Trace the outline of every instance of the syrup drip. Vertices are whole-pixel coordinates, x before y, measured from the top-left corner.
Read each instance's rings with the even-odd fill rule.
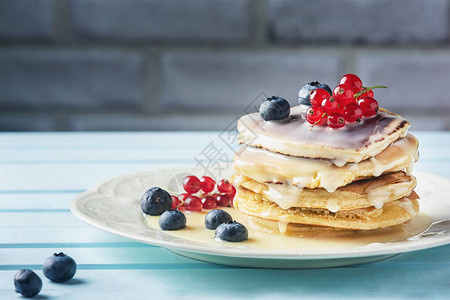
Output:
[[[247,217],[234,208],[223,208],[232,215],[234,219],[246,226],[249,232],[249,240],[238,243],[233,243],[214,240],[214,230],[209,230],[205,228],[204,223],[206,212],[193,212],[185,213],[187,220],[187,228],[176,231],[162,231],[158,225],[159,216],[143,216],[143,220],[146,225],[165,234],[204,244],[205,246],[218,248],[223,247],[234,247],[265,250],[274,250],[286,253],[300,253],[306,250],[317,250],[347,248],[363,247],[373,243],[380,243],[400,241],[419,234],[427,229],[431,223],[431,218],[426,215],[421,213],[412,220],[404,224],[377,230],[365,231],[357,231],[353,234],[334,237],[319,237],[303,238],[288,236],[280,233],[287,231],[287,223],[283,222],[279,222],[279,226],[280,234],[270,234],[255,230],[248,226]]]

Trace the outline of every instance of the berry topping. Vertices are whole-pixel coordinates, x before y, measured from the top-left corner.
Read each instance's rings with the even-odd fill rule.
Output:
[[[378,103],[374,98],[370,97],[365,97],[358,101],[359,106],[361,107],[363,116],[368,117],[374,116],[378,111],[379,109]]]
[[[346,74],[340,80],[340,84],[335,87],[331,96],[328,93],[324,88],[318,88],[319,82],[313,82],[303,87],[303,92],[308,90],[310,94],[310,102],[311,106],[306,110],[305,115],[306,121],[312,125],[311,131],[315,125],[327,125],[332,128],[340,128],[344,126],[346,122],[361,122],[363,117],[370,117],[375,115],[379,109],[377,101],[373,97],[374,94],[372,89],[379,88],[388,88],[385,86],[378,86],[364,87],[360,78],[353,74]]]
[[[344,117],[346,122],[356,122],[354,121],[360,122],[363,115],[362,110],[358,104],[354,103],[350,103],[344,108],[343,113]]]
[[[331,96],[332,92],[330,88],[327,84],[321,83],[317,81],[313,81],[313,82],[308,83],[300,89],[298,96],[298,100],[300,104],[309,106],[313,104],[310,102],[310,98],[311,92],[317,89],[323,89],[329,93]]]
[[[190,194],[192,194],[196,193],[200,190],[201,186],[201,182],[200,181],[196,176],[191,175],[184,178],[182,184],[183,182],[183,187],[186,192]]]
[[[189,195],[185,200],[184,207],[186,211],[202,211],[202,202],[200,198],[196,196],[192,195]]]
[[[374,97],[374,92],[370,89],[371,90],[367,90],[357,97],[358,100],[363,98],[366,97]]]
[[[215,237],[221,240],[227,241],[230,242],[240,242],[248,239],[248,231],[246,227],[242,224],[235,221],[228,221],[230,222],[220,224],[216,229],[215,232]]]
[[[353,102],[354,102],[354,91],[351,86],[345,84],[341,84],[337,86],[336,86],[333,91],[333,98],[343,107],[345,107],[348,103]]]
[[[331,128],[340,128],[344,126],[345,124],[345,120],[343,116],[341,114],[337,113],[333,113],[329,115],[327,121],[327,125]]]
[[[170,231],[174,230],[178,230],[182,229],[186,227],[186,218],[184,214],[177,209],[173,209],[175,210],[168,210],[163,213],[160,217],[159,220],[159,224],[161,229]]]
[[[233,185],[232,188],[231,192],[225,194],[231,199],[232,200],[233,200],[236,193],[236,189]]]
[[[207,229],[214,230],[221,224],[226,223],[232,221],[232,216],[227,212],[223,210],[217,209],[213,209],[215,210],[212,210],[206,215],[205,220],[205,226]]]
[[[171,195],[172,201],[172,205],[171,209],[174,209],[178,207],[182,202],[179,198],[173,195]]]
[[[207,176],[204,176],[200,178],[200,183],[202,192],[207,193],[205,194],[212,192],[214,189],[216,183],[215,182],[212,178]]]
[[[202,203],[203,210],[204,209],[213,209],[217,207],[217,203],[216,199],[212,196],[208,196],[210,195],[206,196],[201,199]]]
[[[306,112],[306,118],[307,122],[313,125],[325,125],[326,123],[326,115],[321,108],[316,106],[311,106],[313,107],[308,108]]]
[[[348,85],[352,87],[354,87],[358,90],[362,88],[362,83],[361,79],[357,76],[353,74],[346,74],[341,78],[339,83]]]
[[[145,192],[141,200],[141,208],[144,213],[150,215],[159,215],[172,207],[172,198],[170,194],[165,190],[158,187],[153,187]]]
[[[219,192],[224,193],[230,193],[232,190],[232,185],[228,180],[224,179],[222,179],[217,183],[217,187],[219,191]]]
[[[333,97],[331,97],[328,99],[323,100],[322,104],[321,105],[323,111],[328,114],[334,113],[339,111],[339,106],[338,104]]]
[[[266,121],[276,120],[280,120],[284,119],[288,117],[290,112],[290,105],[288,101],[280,97],[276,96],[272,96],[271,98],[267,98],[267,100],[260,105],[259,111],[262,118]]]
[[[54,282],[65,282],[71,279],[75,275],[77,268],[76,262],[69,256],[61,252],[59,253],[55,253],[51,256],[46,259],[43,265],[43,272],[45,276],[50,280]]]
[[[323,101],[324,100],[329,99],[331,96],[329,92],[324,89],[321,89],[319,88],[311,91],[310,100],[312,106],[318,106],[320,107]]]
[[[226,207],[231,206],[231,201],[230,197],[225,194],[222,195],[220,194],[216,196],[217,205],[219,206]]]
[[[38,275],[29,269],[21,269],[15,274],[14,279],[15,291],[20,294],[27,298],[36,296],[40,292],[42,288],[42,281]]]

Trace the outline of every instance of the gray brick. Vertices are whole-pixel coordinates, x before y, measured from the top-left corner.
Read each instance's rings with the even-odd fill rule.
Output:
[[[270,0],[268,10],[270,35],[277,40],[287,42],[309,41],[328,42],[341,42],[345,43],[354,42],[383,43],[412,43],[417,42],[426,44],[430,42],[442,42],[448,38],[448,0],[398,0],[394,1],[388,0],[369,1],[353,0],[332,1],[326,0],[311,1],[305,0]]]
[[[333,52],[308,51],[290,52],[279,51],[267,53],[244,53],[240,52],[214,53],[199,52],[195,53],[172,53],[162,56],[162,84],[161,99],[163,107],[171,110],[184,109],[195,111],[230,111],[234,113],[243,113],[245,108],[262,93],[266,95],[278,95],[289,100],[291,104],[297,104],[298,90],[306,83],[315,80],[335,84],[339,78],[341,57]],[[258,108],[251,107],[250,111],[254,111]]]
[[[35,0],[31,1],[25,0],[0,0],[0,39],[12,40],[21,39],[51,39],[54,34],[52,27],[52,0]]]
[[[54,119],[50,116],[39,115],[39,116],[29,114],[11,113],[2,113],[0,116],[0,131],[48,131],[55,130],[55,123]]]
[[[143,59],[134,53],[93,51],[84,52],[78,51],[54,50],[50,51],[21,49],[0,50],[0,106],[28,109],[59,108],[68,108],[102,110],[107,110],[111,108],[118,108],[129,109],[140,107],[143,102],[142,71]]]
[[[190,1],[180,0],[174,0],[170,1],[160,0],[145,1],[141,0],[73,0],[71,4],[72,8],[72,23],[75,34],[89,38],[115,40],[119,39],[132,40],[190,41],[239,41],[248,38],[250,33],[250,0],[194,0]]]
[[[431,112],[438,110],[441,111],[450,111],[450,101],[448,89],[448,84],[450,81],[450,54],[448,53],[427,51],[419,52],[394,51],[396,52],[363,53],[357,56],[357,74],[361,75],[362,82],[368,85],[388,85],[389,89],[375,90],[375,98],[380,101],[380,106],[393,110]]]
[[[180,131],[209,131],[214,130],[219,131],[223,130],[237,117],[231,114],[227,115],[215,115],[209,114],[205,115],[197,114],[193,115],[185,114],[165,114],[160,116],[124,115],[75,115],[70,118],[69,125],[69,130],[84,131],[144,131],[169,131],[173,130]]]

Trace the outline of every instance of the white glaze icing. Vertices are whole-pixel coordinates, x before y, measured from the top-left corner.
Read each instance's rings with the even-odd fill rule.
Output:
[[[324,126],[315,126],[311,131],[311,126],[301,116],[301,106],[292,107],[290,117],[282,121],[273,121],[267,122],[262,119],[258,113],[248,114],[239,119],[237,126],[240,136],[240,142],[251,146],[262,147],[272,151],[294,156],[323,158],[332,159],[336,165],[341,166],[346,162],[357,162],[376,155],[397,139],[406,135],[409,124],[404,118],[386,111],[379,111],[374,118],[364,118],[361,123],[348,124],[340,129],[334,129]]]
[[[214,235],[214,230],[209,230],[205,228],[204,223],[206,212],[196,213],[185,213],[187,220],[187,228],[176,231],[162,231],[159,226],[159,216],[153,216],[143,215],[143,222],[148,226],[165,234],[171,235],[180,238],[206,244],[211,247],[235,247],[239,248],[246,247],[253,249],[269,250],[277,250],[292,253],[300,253],[305,250],[339,248],[348,248],[361,247],[371,244],[397,241],[417,234],[424,231],[431,224],[431,218],[425,214],[420,214],[410,222],[389,228],[376,230],[362,231],[357,231],[353,234],[338,237],[302,238],[294,237],[281,234],[271,234],[255,230],[248,225],[246,216],[233,208],[223,208],[232,215],[234,219],[246,225],[249,232],[249,240],[238,243],[233,243],[215,240]],[[286,223],[280,222],[279,227],[281,231],[285,230]]]
[[[330,199],[327,201],[327,205],[326,207],[329,211],[334,212],[336,212],[340,210],[341,208],[340,206],[335,199]]]
[[[388,174],[375,180],[365,181],[362,183],[348,185],[342,188],[341,191],[350,192],[358,194],[363,194],[367,197],[367,201],[377,209],[382,208],[385,203],[408,195],[415,185],[414,179],[403,178],[394,174]],[[304,189],[299,188],[288,184],[276,184],[262,183],[265,187],[261,194],[270,201],[274,202],[283,209],[299,206],[302,201]],[[336,199],[329,193],[329,199],[324,199],[327,203],[326,208],[333,212],[341,211],[341,207]],[[234,179],[234,185],[239,188],[244,180],[238,182]],[[395,188],[385,188],[391,184],[395,184]],[[322,208],[319,206],[307,206],[310,208]],[[343,198],[339,201],[345,201]]]
[[[396,142],[375,157],[361,162],[357,164],[347,164],[341,167],[338,167],[328,160],[311,159],[287,156],[271,152],[266,150],[243,146],[243,149],[236,154],[234,160],[234,166],[238,173],[259,182],[274,182],[287,183],[302,188],[314,184],[323,187],[329,192],[335,191],[338,187],[343,186],[350,182],[346,176],[357,170],[374,170],[374,174],[368,173],[363,176],[378,176],[398,165],[406,164],[411,165],[414,163],[417,153],[418,145],[417,139],[413,136],[409,134],[405,138]]]
[[[402,200],[399,204],[400,207],[411,215],[414,216],[416,215],[416,213],[413,206],[412,202],[408,199],[410,198],[405,197],[403,202]]]

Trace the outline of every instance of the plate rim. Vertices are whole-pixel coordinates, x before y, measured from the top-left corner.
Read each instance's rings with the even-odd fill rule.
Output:
[[[450,236],[435,237],[431,240],[423,240],[415,241],[408,245],[391,243],[379,243],[388,246],[381,248],[377,247],[372,249],[362,247],[329,249],[323,252],[315,250],[311,250],[294,252],[284,252],[276,250],[265,251],[249,249],[235,248],[219,248],[187,244],[181,244],[150,237],[144,238],[107,226],[95,220],[84,214],[77,204],[90,195],[97,194],[105,195],[101,193],[101,188],[106,185],[118,180],[122,181],[132,177],[141,176],[145,174],[161,171],[191,171],[197,169],[194,167],[184,167],[180,168],[162,168],[145,170],[117,176],[106,180],[98,184],[79,194],[70,201],[70,210],[72,214],[82,221],[95,228],[126,238],[143,243],[170,249],[175,249],[183,251],[200,253],[209,255],[233,257],[257,259],[288,260],[307,260],[346,259],[360,257],[368,257],[386,255],[393,255],[427,249],[446,245],[450,243]],[[438,178],[442,180],[447,180],[450,184],[450,179],[436,175],[424,172],[414,172],[416,176],[429,176]],[[150,230],[158,231],[156,229],[146,227]],[[147,226],[143,222],[142,226]]]

